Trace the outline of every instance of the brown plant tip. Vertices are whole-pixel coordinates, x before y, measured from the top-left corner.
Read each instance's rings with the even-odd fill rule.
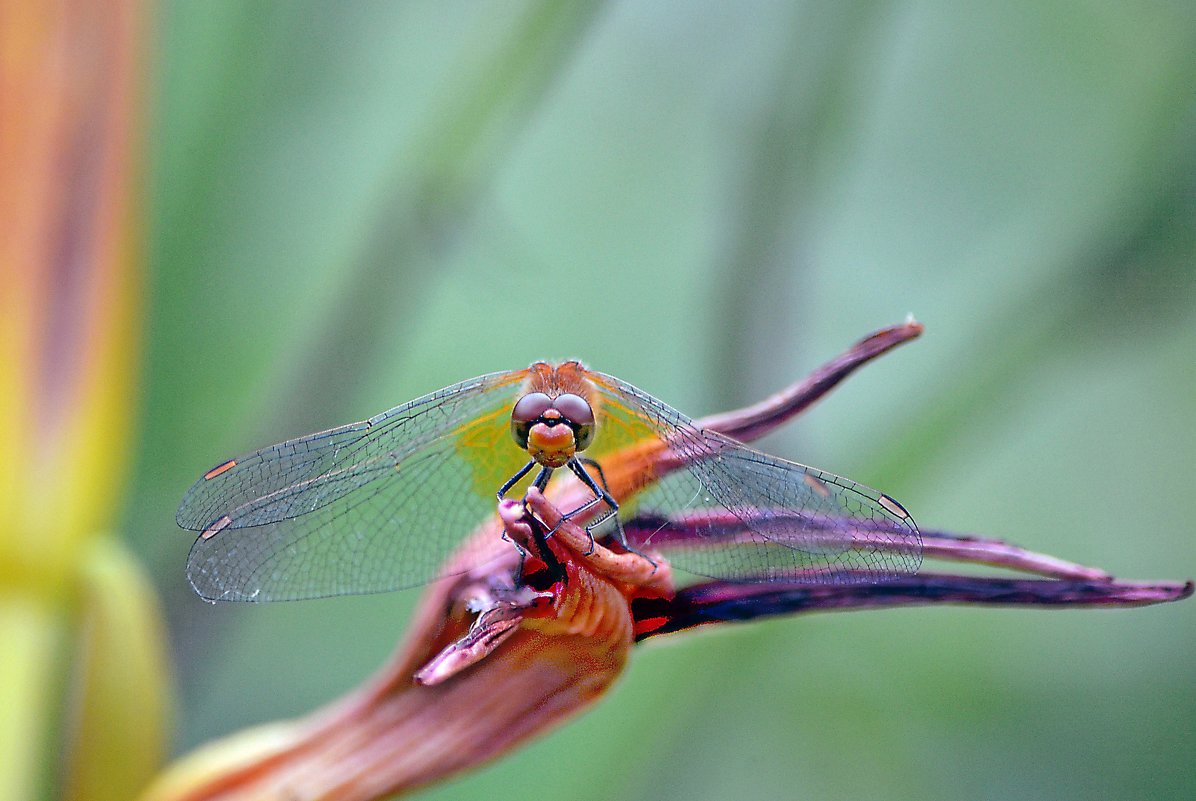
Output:
[[[844,353],[818,368],[808,376],[792,384],[759,403],[733,411],[709,416],[698,421],[699,425],[745,442],[760,438],[806,410],[859,368],[876,358],[920,336],[924,330],[923,326],[911,318],[904,323],[879,330],[862,339]]]
[[[656,623],[640,640],[714,623],[746,622],[773,617],[824,611],[838,611],[941,604],[995,606],[1070,607],[1136,607],[1178,601],[1193,595],[1193,582],[1139,582],[1100,580],[1019,579],[935,574],[927,574],[878,584],[844,585],[785,584],[749,585],[715,582],[682,589],[672,601],[636,609]]]

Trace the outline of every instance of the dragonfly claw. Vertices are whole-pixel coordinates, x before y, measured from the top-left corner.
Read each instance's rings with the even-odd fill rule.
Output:
[[[665,588],[671,587],[671,573],[666,563],[662,563],[637,551],[625,543],[625,537],[619,537],[620,547],[613,549],[596,540],[590,528],[584,528],[569,520],[537,490],[532,487],[524,500],[536,520],[556,521],[551,531],[557,534],[556,542],[573,554],[575,563],[599,575],[618,582]]]

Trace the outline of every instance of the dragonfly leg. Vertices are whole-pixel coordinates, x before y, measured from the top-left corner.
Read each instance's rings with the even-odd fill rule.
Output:
[[[589,467],[593,467],[598,474],[599,480],[603,488],[609,491],[609,485],[607,481],[603,469],[598,461],[588,458],[579,456],[574,460],[582,465]],[[586,483],[592,487],[588,481]]]
[[[526,567],[528,557],[533,555],[543,562],[548,574],[555,580],[565,579],[566,574],[564,568],[546,543],[547,535],[543,533],[544,527],[537,521],[527,523],[531,530],[531,543],[526,544],[512,537],[505,528],[500,534],[502,540],[511,543],[516,549],[519,559],[515,582],[517,586],[531,586],[534,582],[530,582]],[[524,505],[524,515],[528,514],[526,505]]]
[[[595,499],[565,515],[566,519],[585,511],[602,501],[608,506],[608,512],[600,518],[587,526],[586,531],[590,538],[592,552],[594,539],[592,530],[613,516],[615,520],[615,536],[620,545],[628,552],[645,559],[655,567],[657,566],[655,561],[629,544],[621,519],[618,514],[619,504],[608,492],[604,474],[599,463],[588,458],[579,458],[569,463],[571,469],[595,494]],[[598,473],[602,485],[601,488],[581,465],[593,466]],[[578,461],[582,464],[574,466]]]
[[[515,574],[518,578],[516,584],[521,583],[524,570],[524,565],[528,552],[522,545],[509,536],[505,530],[500,534],[502,540],[511,544],[515,547],[519,557],[519,561],[518,568]]]
[[[645,553],[640,551],[629,544],[620,518],[615,513],[616,525],[615,535],[619,543],[627,552],[635,555],[649,562],[654,568],[658,567],[657,562]]]
[[[584,556],[593,552],[595,539],[592,531],[612,516],[615,521],[615,536],[621,546],[628,552],[644,558],[655,567],[656,563],[651,558],[630,546],[621,520],[618,514],[619,504],[608,492],[604,474],[599,463],[591,459],[577,458],[567,463],[570,469],[595,495],[594,499],[580,507],[564,515],[563,519],[568,519],[589,510],[599,503],[605,503],[609,510],[598,519],[587,525],[585,529],[590,541],[589,549]],[[585,468],[586,465],[594,467],[598,474],[603,486],[597,483]]]
[[[581,459],[572,459],[566,464],[569,468],[594,494],[594,499],[566,514],[565,519],[570,518],[587,510],[599,503],[605,502],[613,514],[618,511],[618,504],[605,488],[599,485],[584,467]],[[592,460],[586,459],[585,463],[596,465]],[[598,468],[600,476],[606,484],[600,468]]]
[[[520,480],[529,473],[536,464],[535,460],[529,460],[519,471],[503,484],[497,493],[497,500],[502,501],[509,490]]]
[[[570,518],[583,513],[589,510],[602,501],[598,496],[568,513],[562,515],[558,524],[545,534],[545,538],[550,537],[559,529],[560,525]],[[589,544],[588,549],[581,554],[587,556],[593,553],[595,546],[595,540],[591,530],[592,525],[585,528],[586,533],[589,538]],[[610,516],[609,512],[598,522],[600,523]]]
[[[542,558],[548,566],[550,571],[559,578],[564,575],[563,567],[558,563],[548,546],[546,540],[556,532],[556,528],[542,534],[542,527],[533,526],[533,535],[539,550],[543,551]],[[543,492],[553,473],[555,468],[543,466],[532,483],[534,487]],[[524,467],[519,477],[525,474],[534,462]]]

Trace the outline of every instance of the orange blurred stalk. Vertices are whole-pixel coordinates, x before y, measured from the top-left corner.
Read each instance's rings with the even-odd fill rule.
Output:
[[[140,248],[142,5],[128,0],[106,3],[54,0],[33,3],[0,2],[0,496],[6,512],[0,527],[0,745],[0,798],[128,798],[146,779],[161,754],[164,681],[156,605],[133,560],[109,533],[123,489],[134,404]]]

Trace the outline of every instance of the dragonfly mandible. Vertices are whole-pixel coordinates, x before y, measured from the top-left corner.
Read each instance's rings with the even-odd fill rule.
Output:
[[[485,375],[444,388],[366,420],[273,445],[221,463],[204,474],[188,491],[176,513],[179,526],[200,532],[188,558],[188,577],[199,595],[211,600],[284,600],[399,590],[479,566],[448,558],[494,511],[495,498],[535,485],[590,530],[617,514],[637,536],[624,547],[660,553],[676,568],[700,576],[746,581],[860,582],[881,581],[917,571],[921,561],[921,536],[911,516],[893,498],[833,474],[774,457],[701,426],[663,402],[621,380],[569,361]],[[615,535],[623,538],[624,525],[616,519]]]

